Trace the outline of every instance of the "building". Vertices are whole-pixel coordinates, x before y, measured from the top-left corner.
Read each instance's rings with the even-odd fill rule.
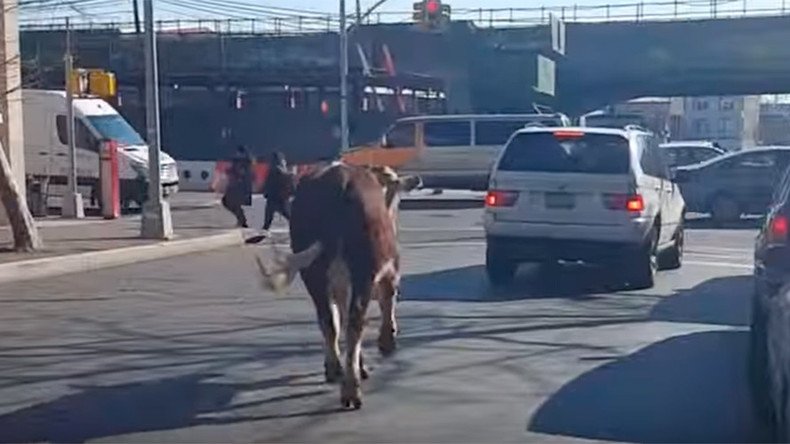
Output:
[[[790,145],[790,103],[761,103],[760,118],[759,145]]]
[[[648,129],[656,133],[669,136],[671,132],[669,125],[670,106],[671,102],[669,98],[659,97],[642,97],[618,104],[611,107],[612,113],[616,115],[635,116],[640,116],[640,119]]]
[[[760,96],[709,96],[707,97],[690,97],[673,99],[673,115],[682,115],[677,134],[673,134],[673,140],[709,140],[717,142],[723,147],[730,150],[736,150],[758,146],[760,139],[759,133],[760,115]],[[682,105],[682,110],[677,109]]]

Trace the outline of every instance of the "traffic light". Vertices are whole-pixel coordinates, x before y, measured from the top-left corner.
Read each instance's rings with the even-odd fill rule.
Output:
[[[450,5],[443,4],[441,0],[423,0],[413,4],[413,17],[414,21],[423,26],[430,28],[437,28],[449,22],[450,18],[451,9]]]

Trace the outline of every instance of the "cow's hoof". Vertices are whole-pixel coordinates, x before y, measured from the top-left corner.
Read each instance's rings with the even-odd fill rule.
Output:
[[[380,338],[378,342],[378,346],[380,353],[384,356],[390,356],[395,352],[397,347],[395,339],[393,338],[390,339]]]
[[[357,398],[355,399],[345,399],[341,400],[342,407],[345,409],[349,409],[353,407],[354,410],[358,410],[362,408],[362,403],[361,399]]]
[[[341,404],[344,408],[348,408],[352,407],[355,409],[361,408],[362,404],[361,395],[361,391],[359,387],[356,383],[346,380],[343,385],[341,389]]]

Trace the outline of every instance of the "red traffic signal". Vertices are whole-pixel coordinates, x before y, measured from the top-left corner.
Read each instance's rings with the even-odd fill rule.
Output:
[[[441,2],[437,0],[426,0],[425,5],[425,9],[427,13],[433,15],[437,13],[441,10]]]

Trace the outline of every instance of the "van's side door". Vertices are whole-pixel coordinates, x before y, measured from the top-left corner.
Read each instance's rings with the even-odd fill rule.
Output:
[[[475,139],[474,154],[474,168],[489,172],[507,142],[513,133],[524,127],[524,122],[520,121],[506,120],[480,120],[475,122],[475,128],[474,135]]]
[[[468,120],[428,121],[424,122],[423,132],[424,140],[424,150],[421,154],[422,160],[422,166],[426,175],[446,178],[466,174],[473,170],[473,162],[470,158],[472,148],[472,122]]]

